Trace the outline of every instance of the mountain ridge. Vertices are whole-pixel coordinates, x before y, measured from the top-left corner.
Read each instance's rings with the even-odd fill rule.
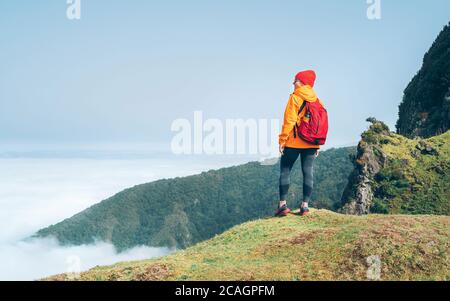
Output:
[[[40,237],[55,236],[62,245],[92,244],[97,240],[112,242],[119,251],[141,245],[183,248],[222,232],[237,224],[272,214],[278,200],[278,187],[279,165],[277,160],[271,165],[265,165],[257,162],[205,172],[192,176],[160,180],[126,189],[111,197],[61,222],[38,231],[35,236]],[[333,209],[339,200],[352,168],[350,157],[356,152],[354,147],[324,150],[317,159],[315,173],[316,186],[313,195],[313,205],[322,208]],[[296,168],[292,175],[292,187],[289,194],[290,205],[296,208],[302,188],[302,177],[300,169]]]

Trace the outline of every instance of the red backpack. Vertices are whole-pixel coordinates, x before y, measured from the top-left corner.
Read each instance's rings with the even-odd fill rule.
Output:
[[[302,111],[306,106],[306,111],[304,116],[300,122],[300,125],[295,124],[294,131],[294,135],[295,139],[297,136],[306,141],[313,144],[318,145],[324,145],[326,141],[328,130],[328,116],[327,111],[322,105],[318,99],[314,102],[310,102],[304,101],[298,113],[299,116]]]

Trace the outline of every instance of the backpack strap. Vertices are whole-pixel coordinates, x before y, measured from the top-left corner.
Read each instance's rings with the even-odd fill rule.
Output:
[[[306,105],[306,101],[304,99],[303,102],[299,110],[297,115],[301,115],[300,114]],[[297,126],[298,128],[297,122],[294,127],[294,138],[297,138]]]

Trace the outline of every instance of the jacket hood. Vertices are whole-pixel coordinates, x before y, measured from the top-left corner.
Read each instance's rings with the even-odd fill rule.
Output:
[[[307,85],[295,89],[294,94],[298,96],[302,99],[309,102],[314,102],[318,99],[317,95],[311,86]]]

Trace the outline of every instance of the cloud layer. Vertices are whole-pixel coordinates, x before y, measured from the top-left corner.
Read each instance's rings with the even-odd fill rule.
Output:
[[[48,276],[65,272],[72,273],[77,273],[81,271],[87,270],[97,265],[109,265],[121,261],[126,261],[146,259],[166,255],[172,251],[167,248],[137,247],[118,254],[113,245],[102,242],[92,245],[65,247],[59,246],[57,240],[50,238],[27,241],[21,241],[0,245],[0,257],[2,261],[0,265],[0,281],[21,280],[36,280]]]
[[[61,159],[37,158],[33,156],[29,158],[0,159],[0,280],[31,280],[51,275],[80,269],[85,270],[97,265],[111,264],[120,261],[136,260],[164,255],[171,251],[167,248],[137,247],[126,252],[118,254],[110,243],[100,242],[96,244],[72,247],[61,247],[54,239],[45,239],[23,240],[41,228],[58,222],[75,214],[100,201],[128,187],[162,178],[168,178],[193,174],[225,165],[231,165],[235,162],[226,162],[214,159],[192,158],[122,159],[95,159],[71,158]]]

